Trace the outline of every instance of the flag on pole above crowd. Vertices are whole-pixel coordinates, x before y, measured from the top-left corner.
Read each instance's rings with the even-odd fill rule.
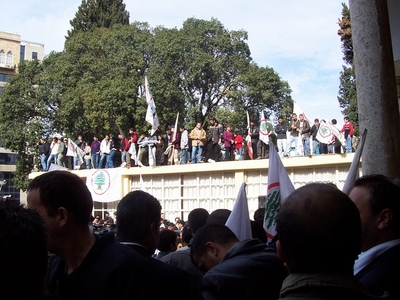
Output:
[[[361,157],[367,134],[367,129],[364,129],[364,131],[361,138],[358,146],[355,153],[351,164],[342,190],[344,194],[349,194],[352,187],[354,183],[359,177],[359,166]]]
[[[159,120],[156,112],[156,108],[154,100],[151,94],[147,76],[145,76],[145,91],[146,101],[148,105],[145,120],[149,123],[150,123],[152,127],[150,136],[151,135],[153,135],[158,128],[159,126]]]
[[[296,113],[298,117],[301,113],[303,115],[305,120],[306,120],[311,124],[310,120],[307,117],[305,113],[299,106],[295,100],[294,102],[293,109],[293,113]]]
[[[283,202],[295,189],[285,169],[273,143],[269,141],[269,164],[268,175],[267,198],[265,206],[264,225],[264,229],[267,234],[268,239],[270,242],[276,234],[276,218],[279,211],[280,207]]]
[[[268,132],[269,133],[268,128],[267,117],[264,115],[264,111],[262,111],[261,114],[260,124],[259,131],[259,139],[265,143],[266,144],[268,144],[269,140]]]
[[[225,224],[228,227],[232,230],[240,241],[247,239],[252,239],[251,222],[249,216],[248,201],[245,188],[246,188],[246,183],[242,183],[241,187],[238,194],[233,208],[231,213],[228,218]]]
[[[247,152],[250,159],[253,159],[253,152],[251,140],[251,137],[248,133],[245,139],[247,144]],[[246,110],[247,118],[248,131],[249,133],[250,127],[250,121],[249,114]]]

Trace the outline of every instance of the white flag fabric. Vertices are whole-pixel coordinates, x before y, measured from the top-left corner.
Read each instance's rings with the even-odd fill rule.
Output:
[[[175,123],[173,135],[171,142],[175,141],[177,133],[178,127],[179,112],[178,114],[177,112],[176,122]]]
[[[147,192],[147,191],[144,185],[143,179],[141,173],[140,175],[140,190],[146,192]]]
[[[342,192],[348,195],[356,179],[358,179],[359,175],[359,166],[361,157],[367,134],[367,129],[364,129],[364,131],[361,138],[358,146],[354,155],[352,162],[350,166],[349,171],[347,176],[343,187]]]
[[[233,208],[231,213],[228,218],[225,224],[228,227],[232,230],[240,241],[247,239],[252,239],[251,222],[249,216],[248,204],[245,187],[246,187],[246,183],[242,183],[242,184],[237,197]]]
[[[159,126],[159,120],[156,112],[156,108],[154,100],[150,92],[149,82],[148,84],[147,76],[145,76],[145,91],[146,101],[148,105],[145,120],[149,123],[150,123],[152,127],[150,136],[151,135],[153,135],[158,128]]]
[[[80,164],[80,165],[84,163],[84,158],[85,152],[80,148],[70,139],[68,137],[67,150],[66,156],[70,156],[74,157],[76,156]]]
[[[253,159],[254,156],[252,146],[251,137],[248,133],[245,139],[247,144],[247,152],[250,159]],[[249,129],[250,127],[250,122],[249,113],[246,110],[247,119],[247,123]]]
[[[295,189],[287,173],[277,152],[274,144],[270,141],[268,178],[267,197],[265,208],[264,223],[264,230],[266,231],[269,242],[276,234],[276,217],[279,211],[281,205],[284,201]]]
[[[259,139],[265,143],[266,144],[268,144],[269,143],[268,128],[267,120],[262,116],[263,114],[262,112],[261,117],[259,131]]]
[[[106,203],[116,201],[121,199],[121,176],[122,168],[111,168],[109,169],[90,169],[86,180],[86,184],[91,194],[94,201]]]
[[[299,106],[295,100],[294,102],[293,109],[293,113],[296,113],[299,118],[300,113],[301,114],[303,115],[305,120],[309,122],[310,126],[312,124],[308,118],[307,117],[305,113]]]
[[[333,130],[332,132],[331,126],[327,125],[329,124],[324,121],[322,121],[321,120],[319,129],[317,133],[316,138],[319,142],[326,144],[330,144],[332,141],[334,137]]]

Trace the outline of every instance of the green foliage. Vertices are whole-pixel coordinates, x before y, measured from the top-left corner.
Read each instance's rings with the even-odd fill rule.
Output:
[[[125,9],[125,5],[122,0],[83,0],[76,13],[74,19],[69,22],[73,29],[68,31],[68,35],[67,38],[69,38],[78,32],[87,32],[97,28],[109,28],[116,24],[129,25],[129,13]]]
[[[353,51],[352,36],[350,15],[350,11],[348,7],[345,3],[342,3],[342,18],[338,22],[339,27],[338,34],[341,38],[342,45],[343,59],[348,66],[343,66],[343,69],[340,73],[340,82],[338,99],[343,115],[349,117],[355,129],[355,135],[359,136],[359,124],[358,115],[357,96],[356,85],[355,70],[353,64],[353,59],[354,55]]]

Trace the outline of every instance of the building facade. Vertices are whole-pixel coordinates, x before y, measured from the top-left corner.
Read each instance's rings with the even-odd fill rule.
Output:
[[[12,76],[16,75],[18,72],[18,66],[21,61],[34,59],[43,60],[44,54],[44,44],[22,40],[20,35],[4,32],[0,32],[0,94],[2,93],[5,86]],[[18,155],[4,148],[1,141],[1,132],[0,135],[0,197],[8,196],[18,200],[20,199],[20,191],[14,188],[13,179],[17,156]]]

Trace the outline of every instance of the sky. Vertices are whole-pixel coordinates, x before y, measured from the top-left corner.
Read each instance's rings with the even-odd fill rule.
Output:
[[[338,27],[337,22],[341,16],[342,2],[348,4],[348,0],[288,0],[282,1],[260,0],[152,0],[143,1],[125,0],[126,9],[130,14],[130,22],[139,21],[148,23],[151,27],[163,26],[167,28],[181,28],[184,21],[191,17],[208,20],[215,18],[219,20],[227,30],[244,30],[248,32],[248,43],[253,61],[261,67],[271,67],[278,73],[281,79],[288,82],[292,90],[292,97],[311,122],[316,118],[328,120],[335,118],[341,125],[343,118],[337,98],[339,86],[339,74],[343,66],[340,38],[337,34]],[[0,17],[0,31],[22,35],[21,39],[45,44],[45,54],[55,51],[63,51],[66,32],[71,28],[69,21],[73,19],[82,0],[14,0],[12,6]]]

